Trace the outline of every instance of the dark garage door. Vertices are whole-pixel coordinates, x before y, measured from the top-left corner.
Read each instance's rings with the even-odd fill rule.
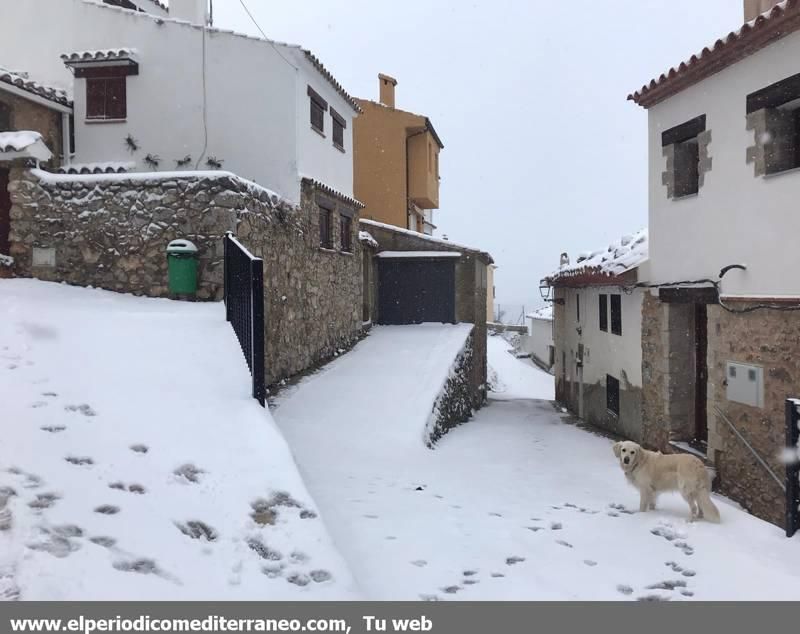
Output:
[[[409,258],[391,259],[385,258],[379,260],[379,323],[390,325],[412,324],[426,322],[455,323],[455,264],[452,259],[440,260]]]

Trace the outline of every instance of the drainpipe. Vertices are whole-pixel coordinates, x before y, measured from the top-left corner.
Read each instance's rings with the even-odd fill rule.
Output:
[[[69,166],[71,162],[70,142],[71,134],[70,115],[67,113],[62,113],[62,146],[63,162],[64,166]]]

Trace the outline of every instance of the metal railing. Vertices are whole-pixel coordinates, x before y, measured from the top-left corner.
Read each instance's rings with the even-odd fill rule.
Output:
[[[233,236],[232,232],[227,232],[224,238],[224,299],[226,311],[226,318],[231,324],[243,351],[252,377],[252,395],[264,407],[266,394],[264,328],[263,260],[255,257]]]
[[[797,444],[800,439],[800,399],[787,399],[785,404],[786,420],[786,448],[791,452],[786,463],[786,536],[791,538],[800,527],[800,464],[797,453],[800,449]]]

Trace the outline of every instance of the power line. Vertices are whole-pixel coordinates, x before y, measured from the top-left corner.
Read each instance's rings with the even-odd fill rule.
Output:
[[[238,0],[251,20],[261,34],[265,41],[271,45],[272,47],[285,62],[297,70],[297,68],[290,60],[286,58],[269,37],[265,33],[256,20],[243,0]]]

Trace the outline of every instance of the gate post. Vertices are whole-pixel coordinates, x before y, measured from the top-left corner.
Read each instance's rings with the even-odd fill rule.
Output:
[[[253,397],[257,399],[263,407],[265,403],[266,389],[265,380],[265,347],[264,343],[265,333],[264,307],[263,270],[263,260],[256,259],[251,262],[252,306],[252,359]]]
[[[796,454],[792,462],[787,462],[786,469],[786,536],[791,538],[800,527],[800,463]],[[785,404],[786,418],[786,447],[798,451],[798,439],[800,439],[800,430],[798,426],[800,422],[800,399],[787,399]]]

